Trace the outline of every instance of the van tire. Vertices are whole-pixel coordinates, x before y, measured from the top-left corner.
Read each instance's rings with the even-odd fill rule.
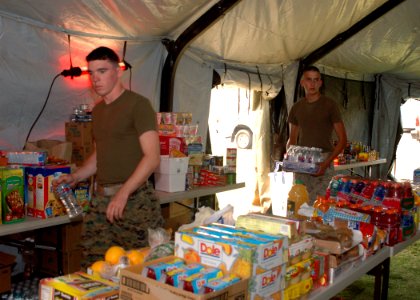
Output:
[[[246,129],[241,129],[236,132],[235,137],[234,139],[236,144],[239,149],[251,149],[252,147],[252,133],[250,130]]]

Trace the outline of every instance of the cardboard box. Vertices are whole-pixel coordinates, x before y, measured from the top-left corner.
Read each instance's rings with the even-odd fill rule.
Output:
[[[186,214],[187,213],[191,213],[194,202],[194,199],[183,199],[185,200],[180,200],[176,202],[169,203],[163,204],[161,206],[161,213],[164,218],[171,218]],[[190,207],[192,208],[187,208]]]
[[[24,186],[24,173],[23,168],[0,167],[0,173],[1,197],[0,201],[2,220],[3,224],[18,222],[25,220],[26,211],[25,207]]]
[[[71,168],[68,166],[46,166],[42,167],[26,167],[25,170],[26,183],[27,205],[27,214],[30,216],[44,219],[67,214],[65,208],[61,201],[57,199],[52,189],[52,181],[60,175],[63,174],[67,174],[71,173]]]
[[[268,298],[275,294],[281,293],[285,286],[285,277],[286,271],[288,239],[284,236],[276,236],[255,232],[251,232],[247,235],[244,230],[218,224],[210,224],[175,233],[175,255],[182,258],[199,262],[209,266],[219,268],[227,272],[235,274],[242,278],[249,278],[249,287],[250,299],[263,299]],[[238,232],[226,233],[230,230],[238,230]],[[213,231],[220,229],[220,233]]]
[[[226,288],[219,291],[206,294],[194,294],[154,280],[141,275],[143,268],[155,263],[169,261],[173,259],[173,256],[167,257],[151,261],[141,265],[134,265],[121,270],[120,293],[120,299],[141,300],[159,300],[163,299],[178,300],[192,299],[193,300],[220,299],[232,300],[237,299],[248,299],[248,280],[246,279],[240,281]]]
[[[93,150],[93,145],[89,145],[91,146],[73,146],[73,149],[71,158],[71,162],[75,164],[77,165],[75,166],[82,166],[85,160],[92,154]]]
[[[0,294],[11,290],[11,271],[15,263],[16,257],[13,255],[8,254],[3,252],[0,252]]]
[[[47,153],[49,159],[54,158],[63,160],[69,163],[71,159],[72,147],[72,142],[65,142],[57,140],[42,139],[34,142],[27,142],[25,145],[25,151],[42,151]],[[45,163],[47,163],[47,157],[45,157]]]
[[[182,174],[166,174],[156,173],[154,174],[155,178],[155,189],[159,191],[172,192],[174,192],[185,191],[186,183],[186,173]]]
[[[45,278],[40,281],[39,296],[40,300],[68,299],[77,300],[89,300],[98,299],[105,300],[118,299],[119,289],[118,284],[112,282],[104,279],[95,277],[82,272],[76,272],[74,273],[54,278]]]
[[[262,215],[258,214],[239,215],[236,222],[236,227],[240,227],[251,230],[255,230],[264,232],[269,234],[284,235],[293,241],[299,238],[299,233],[300,221],[273,215],[273,216]]]
[[[156,173],[165,174],[186,174],[188,169],[188,165],[189,159],[188,157],[171,157],[163,155],[161,155],[160,158],[160,163],[159,167],[155,170]]]
[[[71,161],[77,165],[77,166],[81,166],[85,160],[89,157],[93,150],[93,143],[92,122],[67,122],[65,125],[65,131],[66,141],[71,142],[73,147]]]

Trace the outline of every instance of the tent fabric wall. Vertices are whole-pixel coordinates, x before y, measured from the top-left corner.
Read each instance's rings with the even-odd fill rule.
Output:
[[[206,141],[208,126],[207,118],[208,119],[210,104],[213,69],[208,65],[202,62],[199,62],[186,55],[180,60],[178,67],[178,71],[176,75],[173,98],[174,102],[173,111],[178,112],[192,112],[193,118],[193,124],[199,124],[198,134],[202,136],[204,146]]]
[[[0,118],[1,122],[0,131],[0,149],[7,150],[18,150],[23,148],[26,136],[31,126],[45,101],[53,78],[63,70],[70,67],[69,47],[67,35],[32,26],[12,19],[0,17],[0,62],[1,66],[0,79],[2,88]],[[64,122],[69,120],[74,107],[84,103],[93,106],[97,98],[91,90],[89,81],[87,76],[72,78],[58,77],[52,88],[48,103],[41,117],[33,129],[30,140],[49,139],[64,140]],[[131,42],[127,50],[126,59],[132,66],[131,88],[138,92],[149,98],[154,108],[158,110],[160,87],[160,79],[165,52],[164,46],[159,42]],[[114,49],[117,53],[122,54],[123,42],[119,41],[81,37],[71,37],[71,44],[72,62],[73,66],[86,66],[84,58],[91,50],[100,45],[108,46]],[[128,71],[123,74],[123,79],[127,88],[130,84],[129,80],[130,75]]]
[[[379,174],[373,174],[380,178],[386,178],[395,153],[395,141],[397,137],[398,127],[400,123],[400,109],[402,96],[403,94],[401,88],[388,78],[382,76],[378,76],[376,84],[376,99],[373,128],[372,145],[379,150],[380,156],[387,159],[387,163],[379,167]]]

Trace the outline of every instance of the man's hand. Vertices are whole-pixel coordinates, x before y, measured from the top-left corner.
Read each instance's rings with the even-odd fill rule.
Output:
[[[324,161],[319,164],[319,168],[317,173],[313,174],[313,176],[318,177],[318,176],[322,176],[324,175],[326,170],[329,166],[330,164]]]
[[[124,195],[120,189],[111,199],[111,200],[108,205],[106,213],[107,219],[112,223],[117,220],[121,220],[123,217],[124,210],[128,200],[128,195]]]
[[[77,181],[74,175],[73,177],[73,174],[61,174],[58,178],[53,180],[52,183],[52,184],[54,188],[60,184],[61,183],[66,183],[73,187],[77,184]]]

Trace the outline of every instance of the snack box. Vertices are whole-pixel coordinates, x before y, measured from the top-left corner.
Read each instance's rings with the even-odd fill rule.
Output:
[[[288,249],[288,259],[289,265],[293,265],[303,260],[310,258],[313,252],[314,248],[314,238],[310,236],[305,236],[299,241],[291,244]]]
[[[274,268],[256,276],[250,279],[249,287],[248,287],[250,295],[250,300],[265,299],[283,299],[283,291],[285,288],[285,267],[277,267],[279,268]]]
[[[256,240],[252,243],[225,235],[218,235],[213,232],[201,229],[200,233],[191,231],[175,232],[175,255],[185,259],[203,263],[207,265],[221,269],[227,273],[231,273],[242,278],[249,278],[249,290],[251,299],[268,298],[284,289],[285,281],[286,264],[283,250],[277,251],[279,245],[270,240],[262,241]],[[264,260],[264,252],[268,258],[277,257],[274,261],[273,259]]]
[[[306,279],[301,281],[288,287],[284,290],[284,298],[280,298],[283,299],[299,299],[311,291],[313,284],[312,278],[308,278]]]
[[[11,152],[6,152],[6,156],[8,159],[8,163],[11,164],[27,165],[28,166],[32,165],[41,166],[46,164],[48,156],[46,151],[14,151],[16,152],[9,151]]]
[[[255,233],[247,235],[233,232],[229,232],[220,228],[215,227],[199,226],[186,231],[181,232],[182,236],[178,244],[176,238],[174,243],[184,249],[186,247],[195,249],[203,260],[211,260],[212,261],[220,259],[224,261],[227,266],[231,265],[230,255],[229,251],[221,252],[222,256],[214,255],[208,255],[211,250],[207,247],[213,247],[212,242],[223,242],[229,244],[231,249],[240,252],[242,248],[248,247],[250,253],[253,252],[255,266],[254,271],[258,268],[266,270],[279,266],[287,262],[287,238],[283,239],[275,236],[266,236]],[[203,261],[206,264],[217,266],[212,264],[219,262],[208,263]],[[189,237],[193,240],[186,237],[190,233]],[[193,244],[189,244],[192,240]]]
[[[39,296],[40,300],[68,299],[77,300],[89,300],[98,299],[105,300],[118,299],[119,295],[119,284],[81,272],[76,272],[69,274],[54,278],[45,278],[40,281]]]
[[[187,150],[187,146],[185,142],[185,138],[180,137],[168,136],[159,135],[160,145],[160,154],[163,155],[169,155],[171,152],[171,150],[176,150],[185,153]]]
[[[57,199],[52,189],[52,181],[62,174],[69,174],[71,170],[70,166],[42,166],[38,167],[26,167],[25,169],[27,202],[27,212],[28,216],[44,219],[67,214],[65,208],[61,201]]]
[[[261,231],[265,233],[277,235],[284,235],[293,240],[297,239],[299,235],[300,224],[300,220],[293,220],[286,218],[278,216],[271,216],[255,214],[250,214],[246,215],[242,215],[238,216],[236,222],[235,226],[238,228],[242,228],[252,230]]]
[[[168,262],[174,260],[176,256],[170,256],[150,261],[143,264],[130,266],[121,270],[120,291],[120,299],[143,300],[159,300],[163,299],[180,300],[190,299],[195,300],[220,299],[230,300],[239,299],[248,299],[248,279],[243,279],[238,282],[232,284],[223,289],[206,294],[195,294],[169,285],[155,280],[142,275],[144,267],[161,262]]]
[[[311,276],[313,281],[314,287],[315,288],[328,285],[329,283],[329,277],[328,279],[329,271],[329,258],[330,254],[325,252],[319,251],[315,251],[312,257],[313,261],[313,264]]]
[[[313,262],[312,258],[298,262],[299,263],[295,264],[288,267],[287,266],[285,280],[286,278],[286,287],[288,287],[310,278],[313,264]]]
[[[281,259],[282,263],[286,263],[288,259],[287,250],[289,241],[287,237],[282,235],[277,235],[267,234],[262,232],[258,232],[253,230],[248,230],[240,228],[236,228],[230,225],[217,223],[213,223],[205,226],[200,226],[200,228],[204,228],[207,230],[217,231],[224,234],[228,234],[230,238],[231,236],[246,239],[251,243],[256,240],[267,241],[271,241],[277,248],[276,252],[265,250],[263,260],[267,261],[271,259]]]
[[[0,170],[0,206],[1,218],[3,224],[19,222],[25,220],[26,211],[26,207],[24,193],[24,173],[23,168],[19,167],[2,167]]]

